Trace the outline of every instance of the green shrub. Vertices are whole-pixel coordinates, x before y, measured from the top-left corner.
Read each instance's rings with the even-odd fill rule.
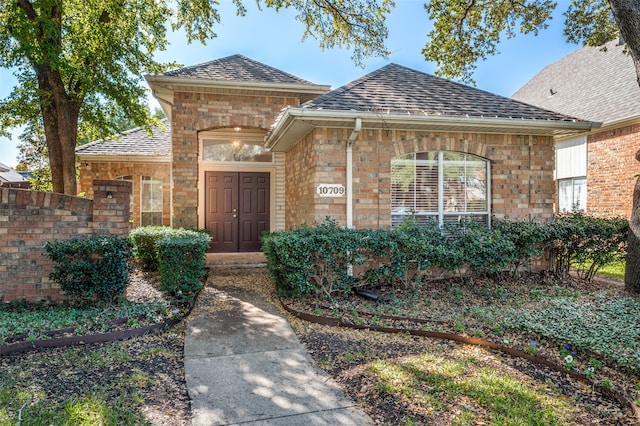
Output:
[[[201,279],[204,273],[206,254],[211,238],[208,233],[181,229],[174,229],[156,241],[156,246],[160,275],[160,289],[181,300],[188,301],[192,300],[193,296],[202,286]]]
[[[514,221],[507,219],[500,220],[495,218],[492,223],[492,229],[500,231],[503,236],[507,238],[512,242],[514,249],[513,256],[511,256],[511,271],[514,277],[517,273],[520,267],[529,266],[532,259],[543,256],[552,238],[553,232],[549,224],[542,223],[531,221]]]
[[[571,269],[575,269],[580,279],[591,280],[601,267],[611,262],[622,258],[626,250],[626,244],[629,225],[627,220],[623,218],[597,218],[578,213],[572,213],[559,216],[556,222],[551,225],[550,248],[555,273],[561,276],[566,276]]]
[[[481,276],[498,273],[509,270],[515,261],[515,246],[513,242],[498,229],[489,228],[483,224],[471,220],[456,224],[449,224],[444,227],[446,231],[461,254],[464,261],[474,275]]]
[[[398,279],[407,287],[411,284],[418,284],[422,273],[432,267],[440,268],[452,271],[460,267],[463,262],[462,256],[456,248],[444,234],[436,222],[425,224],[419,224],[415,217],[410,216],[397,228],[389,230],[382,230],[370,231],[369,235],[362,239],[363,261],[367,267],[363,279],[369,284],[374,286],[383,283],[391,283]]]
[[[358,265],[364,263],[360,252],[361,240],[364,236],[361,231],[339,227],[335,221],[328,218],[324,222],[313,227],[301,226],[294,230],[278,232],[263,235],[262,240],[264,252],[267,258],[267,265],[279,291],[284,294],[308,294],[315,290],[328,296],[336,290],[349,291],[353,278],[349,273],[351,265]]]
[[[159,239],[171,233],[173,228],[161,226],[147,226],[133,229],[130,234],[130,237],[133,243],[134,256],[141,269],[148,271],[156,271],[159,266],[159,261],[156,248],[156,244]]]
[[[622,251],[628,224],[620,219],[597,219],[580,216],[574,216],[551,224],[523,221],[495,220],[492,229],[472,220],[446,225],[443,230],[436,222],[421,224],[413,217],[408,217],[398,228],[387,230],[357,230],[340,227],[331,219],[313,227],[303,225],[293,230],[265,234],[262,241],[270,273],[280,293],[298,295],[320,293],[328,297],[335,291],[348,292],[353,284],[374,286],[401,283],[406,286],[419,284],[423,273],[431,267],[455,271],[466,265],[471,276],[484,276],[509,272],[514,275],[531,261],[547,252],[556,257],[558,270],[576,264],[588,272],[579,272],[582,278],[589,278],[599,267],[609,262]]]
[[[132,255],[131,243],[129,239],[108,235],[93,235],[87,238],[79,238],[47,242],[44,247],[48,257],[56,263],[50,276],[51,280],[59,284],[61,288],[66,294],[85,300],[97,299],[102,300],[113,300],[123,295],[129,280],[129,272],[128,263]]]

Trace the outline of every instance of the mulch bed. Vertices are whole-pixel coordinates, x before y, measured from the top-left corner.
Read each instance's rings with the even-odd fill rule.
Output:
[[[292,327],[311,355],[378,424],[401,424],[408,418],[415,419],[417,424],[454,424],[463,410],[472,410],[476,416],[475,424],[490,424],[492,420],[483,417],[483,407],[467,397],[453,398],[445,401],[446,408],[435,411],[424,408],[406,398],[394,398],[376,391],[376,378],[368,367],[371,362],[381,359],[401,361],[406,357],[429,352],[453,359],[466,351],[473,351],[480,365],[495,368],[533,386],[547,385],[552,396],[558,391],[576,406],[575,416],[570,425],[617,425],[638,424],[632,415],[615,401],[552,369],[490,350],[472,347],[451,341],[396,334],[385,334],[367,330],[355,330],[312,324],[288,315]],[[162,332],[123,341],[80,346],[70,349],[50,349],[0,357],[0,369],[29,369],[31,381],[24,386],[36,386],[52,398],[62,400],[81,393],[93,383],[108,383],[114,376],[139,371],[152,378],[141,390],[143,398],[139,408],[152,425],[190,425],[190,405],[184,377],[183,350],[185,326],[184,322]],[[240,270],[212,270],[207,284],[223,290],[227,287],[240,287],[260,292],[273,302],[277,303],[272,283],[265,269],[244,269]],[[128,352],[128,360],[115,362],[103,368],[86,371],[81,366],[57,365],[58,351],[97,351],[110,349]],[[150,300],[158,296],[149,277],[140,276],[128,291],[128,298]],[[614,384],[622,389],[639,385],[638,377],[610,367],[602,371]],[[340,301],[347,307],[342,314],[367,305],[358,299],[350,298]],[[446,318],[432,318],[444,329],[455,331]],[[531,336],[519,335],[504,335],[499,338],[523,341]],[[317,312],[315,303],[296,306],[311,313]],[[438,285],[444,292],[451,283],[432,283],[429,288],[435,291]],[[483,326],[469,323],[467,328]]]
[[[96,386],[108,387],[114,382],[111,391],[118,394],[125,391],[143,396],[138,408],[149,423],[155,426],[182,426],[191,424],[191,409],[185,381],[183,355],[185,327],[185,321],[169,321],[168,327],[160,326],[141,336],[136,330],[148,328],[149,324],[140,324],[143,328],[133,328],[125,323],[116,321],[111,329],[112,337],[100,332],[83,336],[70,336],[71,331],[65,330],[52,334],[48,342],[40,345],[50,347],[32,348],[27,352],[0,355],[0,369],[19,381],[19,385],[31,389],[43,398],[53,403],[86,395]],[[152,275],[139,272],[133,275],[127,291],[127,298],[132,301],[160,301],[164,297],[157,289],[157,278]],[[69,360],[108,356],[115,353],[115,357],[102,367],[92,366],[88,368],[80,363],[74,363]],[[122,387],[118,378],[135,376],[146,378],[128,387]],[[95,338],[103,340],[99,343],[85,343]],[[25,343],[13,340],[13,346]],[[113,340],[104,337],[118,338]],[[131,338],[125,337],[138,334]]]
[[[540,340],[537,336],[503,330],[497,335],[493,334],[492,328],[470,317],[463,317],[465,331],[457,330],[450,312],[462,312],[467,308],[487,303],[470,292],[464,292],[464,296],[440,303],[433,295],[449,293],[466,285],[491,287],[490,282],[462,283],[459,279],[430,281],[417,295],[414,289],[382,288],[379,293],[394,300],[418,300],[409,310],[397,313],[398,316],[422,317],[428,319],[426,324],[387,319],[374,314],[375,326],[367,330],[349,330],[294,321],[296,332],[318,364],[330,373],[372,417],[378,424],[401,424],[407,419],[414,419],[417,424],[454,424],[461,410],[472,407],[477,424],[491,423],[491,417],[483,417],[483,407],[467,399],[447,401],[447,408],[436,412],[426,411],[406,397],[396,400],[373,390],[377,380],[368,368],[370,362],[380,359],[393,359],[399,362],[406,357],[427,352],[441,353],[447,358],[469,346],[456,342],[398,334],[392,335],[372,331],[377,327],[417,328],[422,327],[439,332],[466,335],[472,332],[498,344],[506,342],[520,351],[529,340]],[[605,389],[589,386],[557,370],[496,351],[476,348],[481,354],[481,366],[490,366],[525,383],[546,384],[574,402],[576,410],[572,424],[614,424],[619,425],[638,424],[638,419],[627,405],[623,405]],[[329,303],[320,299],[303,301],[291,299],[284,302],[310,315],[319,315],[360,326],[372,323],[372,315],[363,314],[368,310],[378,312],[375,302],[352,296],[344,297],[337,296]],[[607,379],[612,383],[612,389],[621,394],[628,402],[637,397],[640,376],[608,364],[598,371],[598,380]],[[615,294],[622,292],[620,283],[613,281],[586,284],[569,281],[561,284],[567,288],[574,287],[586,292],[605,288]],[[558,283],[551,278],[532,275],[525,278],[525,286],[538,289],[551,287]],[[523,283],[500,282],[499,287],[510,298],[519,291]],[[557,351],[546,349],[537,354],[562,367],[562,361]],[[459,304],[455,308],[445,303]]]

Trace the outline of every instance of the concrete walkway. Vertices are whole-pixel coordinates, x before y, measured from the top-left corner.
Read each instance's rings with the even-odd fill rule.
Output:
[[[215,289],[216,277],[222,270],[211,269],[208,285],[202,291],[188,320],[184,355],[186,382],[192,405],[193,426],[214,425],[373,425],[371,419],[348,398],[331,378],[314,364],[278,308],[258,293],[245,288],[226,287]]]

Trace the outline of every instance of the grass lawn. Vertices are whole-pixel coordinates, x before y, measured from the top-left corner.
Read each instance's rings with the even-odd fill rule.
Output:
[[[597,275],[607,278],[617,279],[624,280],[626,262],[624,259],[619,261],[613,262],[599,269]]]

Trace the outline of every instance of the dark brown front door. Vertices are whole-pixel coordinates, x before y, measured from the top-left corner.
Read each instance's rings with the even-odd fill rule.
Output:
[[[215,252],[252,252],[261,250],[260,237],[263,232],[269,230],[269,193],[270,189],[269,178],[269,173],[229,172],[205,172],[206,190],[205,203],[206,207],[205,216],[205,226],[212,236],[210,251]]]

